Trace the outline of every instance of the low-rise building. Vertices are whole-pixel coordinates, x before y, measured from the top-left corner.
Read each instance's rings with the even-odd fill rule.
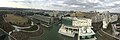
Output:
[[[50,17],[42,15],[34,15],[31,17],[39,21],[36,22],[39,23],[44,26],[46,27],[50,27],[52,23],[53,25],[54,21],[54,18],[52,17]]]
[[[62,20],[62,25],[58,32],[59,33],[70,37],[74,37],[76,33],[77,35],[78,33],[78,39],[85,39],[92,40],[96,40],[95,33],[91,28],[92,28],[91,22],[92,24],[92,19],[85,18],[71,17],[63,17]]]

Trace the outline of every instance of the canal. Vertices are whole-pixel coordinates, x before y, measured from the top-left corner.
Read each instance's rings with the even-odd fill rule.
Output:
[[[33,37],[32,37],[27,40],[77,40],[77,36],[74,37],[74,38],[62,35],[58,33],[58,31],[60,27],[60,25],[59,24],[55,24],[54,26],[47,28],[42,26],[43,30],[44,28],[44,32],[41,36]]]

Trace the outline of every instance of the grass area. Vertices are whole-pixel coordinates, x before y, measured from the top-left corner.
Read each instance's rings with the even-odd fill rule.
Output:
[[[4,30],[8,33],[10,31],[14,30],[14,29],[10,24],[5,22],[2,16],[0,16],[0,28]]]
[[[28,26],[29,26],[30,23],[28,23],[28,18],[20,16],[19,16],[12,14],[6,14],[4,18],[6,21],[7,22],[11,24],[13,24],[21,27]]]

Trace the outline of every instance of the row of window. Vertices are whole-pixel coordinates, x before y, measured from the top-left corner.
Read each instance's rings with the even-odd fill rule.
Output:
[[[80,36],[80,39],[90,39],[95,37],[95,35],[92,35],[88,36]]]
[[[67,30],[78,31],[80,30],[77,29],[65,28]]]

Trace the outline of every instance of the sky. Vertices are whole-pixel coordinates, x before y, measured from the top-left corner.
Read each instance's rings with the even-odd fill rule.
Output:
[[[0,7],[8,7],[23,8],[31,8],[38,9],[53,10],[61,10],[68,11],[72,10],[79,11],[95,11],[93,10],[100,11],[108,11],[115,12],[119,12],[120,8],[120,0],[0,0]]]

